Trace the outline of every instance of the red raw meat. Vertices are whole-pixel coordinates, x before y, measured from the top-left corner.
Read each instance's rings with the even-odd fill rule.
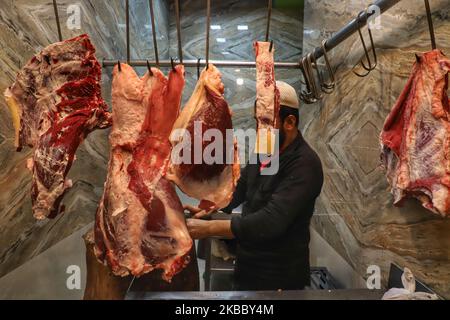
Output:
[[[50,45],[34,56],[18,74],[15,83],[4,93],[12,115],[16,133],[15,146],[19,152],[24,145],[35,148],[33,158],[29,159],[28,166],[33,173],[32,192],[32,207],[34,215],[37,219],[53,218],[61,211],[60,202],[65,192],[73,183],[66,177],[74,159],[75,153],[79,145],[90,132],[98,128],[105,128],[110,126],[110,117],[107,106],[100,95],[101,68],[95,56],[95,49],[86,34],[72,39]]]
[[[142,78],[138,77],[132,67],[122,63],[120,73],[116,66],[113,72],[112,94],[113,100],[113,127],[109,138],[111,147],[108,176],[105,185],[104,193],[97,211],[95,225],[95,252],[98,259],[111,267],[114,274],[124,276],[131,274],[138,277],[155,269],[163,269],[163,279],[170,282],[171,278],[183,269],[189,261],[189,252],[192,246],[192,241],[186,228],[182,205],[175,191],[174,185],[165,178],[170,159],[171,145],[169,141],[169,135],[179,111],[184,83],[184,69],[181,65],[169,73],[169,79],[165,78],[160,70],[153,68],[153,77],[148,73]]]
[[[448,73],[450,69],[450,60],[439,50],[434,50],[418,57],[406,86],[386,120],[381,137],[382,152],[381,159],[387,171],[387,178],[391,186],[394,197],[394,204],[398,205],[407,197],[414,197],[421,201],[423,206],[433,212],[445,216],[450,216],[450,118],[449,99],[447,95],[448,83]]]
[[[170,170],[167,177],[176,183],[179,188],[187,195],[201,201],[199,206],[208,213],[216,209],[226,207],[231,200],[240,172],[237,149],[237,144],[232,135],[227,142],[227,130],[232,131],[231,111],[223,96],[224,86],[221,80],[221,75],[216,67],[210,64],[208,69],[203,70],[192,95],[174,125],[171,141],[174,148]],[[217,141],[218,148],[212,148],[216,138],[206,139],[203,135],[210,129],[222,135],[223,141]],[[176,130],[180,132],[187,131],[190,139],[186,141],[175,135]],[[186,155],[183,151],[182,145],[190,145],[184,151],[189,150],[188,161],[184,161]],[[205,161],[205,151],[211,151],[212,159]],[[195,130],[195,122],[200,132]]]
[[[278,117],[280,106],[280,102],[279,92],[276,86],[274,67],[274,48],[270,49],[270,42],[255,42],[254,47],[256,58],[256,92],[255,115],[258,131],[256,148],[255,149],[256,153],[269,154],[274,154],[275,138],[274,129],[278,129]]]

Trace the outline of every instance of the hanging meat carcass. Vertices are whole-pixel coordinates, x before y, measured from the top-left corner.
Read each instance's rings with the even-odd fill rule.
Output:
[[[256,91],[255,116],[257,123],[257,138],[255,152],[263,154],[273,154],[275,146],[275,133],[274,129],[278,129],[278,116],[280,107],[279,102],[279,92],[276,86],[274,67],[274,49],[270,42],[255,42],[254,47],[256,58]]]
[[[148,73],[140,79],[129,65],[122,64],[120,72],[116,66],[113,72],[112,94],[113,102],[113,126],[109,138],[111,150],[107,180],[105,184],[104,193],[97,211],[95,225],[95,252],[98,259],[111,267],[114,274],[124,276],[129,274],[139,276],[155,269],[163,269],[163,279],[170,282],[171,278],[183,269],[188,262],[192,241],[186,228],[182,205],[175,191],[174,185],[164,177],[169,164],[171,148],[169,137],[173,124],[178,116],[184,82],[184,69],[181,65],[171,72],[167,80],[159,69],[152,68],[153,76]]]
[[[19,152],[24,145],[34,148],[33,156],[28,162],[28,167],[33,172],[32,189],[32,207],[34,215],[37,219],[53,218],[61,211],[60,202],[65,192],[72,184],[71,180],[66,178],[73,162],[76,150],[85,137],[94,129],[108,127],[110,123],[110,115],[107,111],[108,108],[101,96],[101,68],[95,56],[95,49],[86,34],[72,39],[50,45],[32,58],[17,75],[15,83],[5,91],[6,100],[10,109],[15,129],[15,146]]]
[[[391,186],[395,204],[399,205],[406,197],[414,197],[421,201],[422,205],[433,212],[445,216],[450,216],[450,114],[449,99],[447,95],[448,83],[448,75],[450,68],[450,61],[440,50],[434,50],[417,57],[412,73],[403,91],[386,120],[381,136],[382,154],[382,161],[387,171],[387,179]]]
[[[202,72],[192,95],[175,123],[171,137],[173,148],[170,170],[168,176],[185,194],[201,201],[199,207],[207,213],[227,206],[231,200],[240,172],[240,167],[238,159],[237,143],[233,138],[233,130],[231,116],[231,111],[223,96],[224,88],[219,70],[210,63]]]

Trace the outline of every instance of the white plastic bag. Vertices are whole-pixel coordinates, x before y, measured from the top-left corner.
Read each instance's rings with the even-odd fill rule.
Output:
[[[410,269],[404,267],[404,272],[401,278],[404,289],[397,288],[393,288],[388,291],[383,295],[382,300],[439,300],[439,297],[436,295],[423,292],[415,292],[416,286],[415,278],[413,274]]]

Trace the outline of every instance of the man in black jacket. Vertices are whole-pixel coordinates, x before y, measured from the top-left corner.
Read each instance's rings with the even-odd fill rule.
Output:
[[[230,221],[187,219],[188,230],[193,238],[198,239],[214,236],[221,236],[236,239],[238,244],[235,274],[236,290],[295,290],[302,289],[310,284],[309,247],[310,236],[309,229],[311,217],[314,211],[315,202],[321,191],[323,180],[322,166],[319,157],[303,138],[298,129],[299,113],[299,104],[295,89],[283,82],[276,82],[280,92],[280,137],[279,170],[274,176],[261,174],[267,164],[259,162],[247,165],[241,172],[241,176],[231,202],[223,211],[228,212],[243,203],[242,215],[233,217]],[[199,209],[187,206],[192,213],[199,215]]]

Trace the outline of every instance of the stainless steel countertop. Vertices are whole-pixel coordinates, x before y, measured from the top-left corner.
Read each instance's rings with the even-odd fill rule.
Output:
[[[129,292],[126,297],[126,300],[380,300],[385,292],[381,290],[355,289],[347,290],[313,290],[291,291],[283,291],[279,292],[273,291],[248,291],[198,292]]]

